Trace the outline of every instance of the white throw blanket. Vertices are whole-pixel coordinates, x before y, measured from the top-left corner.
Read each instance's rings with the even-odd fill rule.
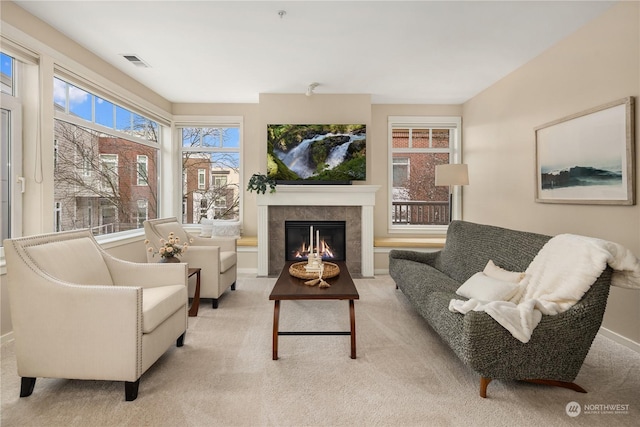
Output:
[[[640,261],[629,250],[618,244],[594,238],[570,234],[561,234],[550,239],[539,252],[526,270],[521,292],[510,301],[497,301],[485,302],[472,299],[466,301],[454,299],[450,301],[449,310],[464,313],[471,311],[483,311],[487,313],[510,332],[516,338],[525,343],[529,341],[534,329],[541,320],[542,314],[554,315],[565,311],[578,302],[607,266],[613,267],[612,285],[632,289],[640,289]]]

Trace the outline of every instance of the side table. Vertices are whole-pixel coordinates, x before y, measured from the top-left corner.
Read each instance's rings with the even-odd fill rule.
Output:
[[[198,312],[200,299],[200,284],[201,268],[188,268],[188,278],[193,277],[191,276],[196,275],[196,286],[192,303],[188,313],[188,317],[196,317]]]

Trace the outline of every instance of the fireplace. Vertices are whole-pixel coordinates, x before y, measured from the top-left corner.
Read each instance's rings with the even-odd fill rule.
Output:
[[[285,221],[298,220],[330,221],[337,220],[346,221],[345,229],[346,251],[347,255],[345,261],[352,277],[374,277],[374,252],[373,243],[374,231],[373,210],[375,203],[375,194],[380,186],[374,185],[278,185],[276,193],[259,194],[257,198],[258,242],[258,276],[279,276],[285,263],[285,252],[284,231]]]
[[[316,252],[321,254],[323,260],[328,261],[346,261],[346,244],[345,221],[285,221],[285,259],[288,261],[302,261],[307,260],[309,252]],[[313,247],[309,246],[312,242]]]

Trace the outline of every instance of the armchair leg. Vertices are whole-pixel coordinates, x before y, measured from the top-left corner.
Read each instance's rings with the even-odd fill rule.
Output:
[[[179,336],[177,340],[176,345],[178,347],[182,347],[184,344],[184,340],[186,332],[185,332]]]
[[[217,309],[218,307],[218,300],[217,298],[213,298],[212,301],[212,307],[213,309]]]
[[[31,395],[34,389],[35,384],[36,382],[36,378],[34,377],[21,377],[21,384],[20,397],[27,397]]]
[[[486,390],[488,385],[492,380],[491,378],[481,377],[480,380],[480,397],[485,398],[486,398],[487,395]]]
[[[128,401],[134,401],[137,397],[138,393],[139,383],[140,379],[136,380],[138,381],[132,382],[125,381],[125,400]]]
[[[234,291],[236,290],[236,282],[233,282],[231,286],[231,290]]]

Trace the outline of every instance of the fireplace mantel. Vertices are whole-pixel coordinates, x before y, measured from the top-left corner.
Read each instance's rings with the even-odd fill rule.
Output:
[[[258,194],[257,199],[258,241],[258,276],[267,276],[269,271],[269,236],[268,232],[269,212],[269,206],[357,206],[361,207],[361,265],[363,277],[372,277],[374,273],[374,265],[373,260],[374,256],[373,245],[374,238],[373,225],[373,210],[375,203],[375,193],[381,186],[375,185],[278,185],[275,193]]]

